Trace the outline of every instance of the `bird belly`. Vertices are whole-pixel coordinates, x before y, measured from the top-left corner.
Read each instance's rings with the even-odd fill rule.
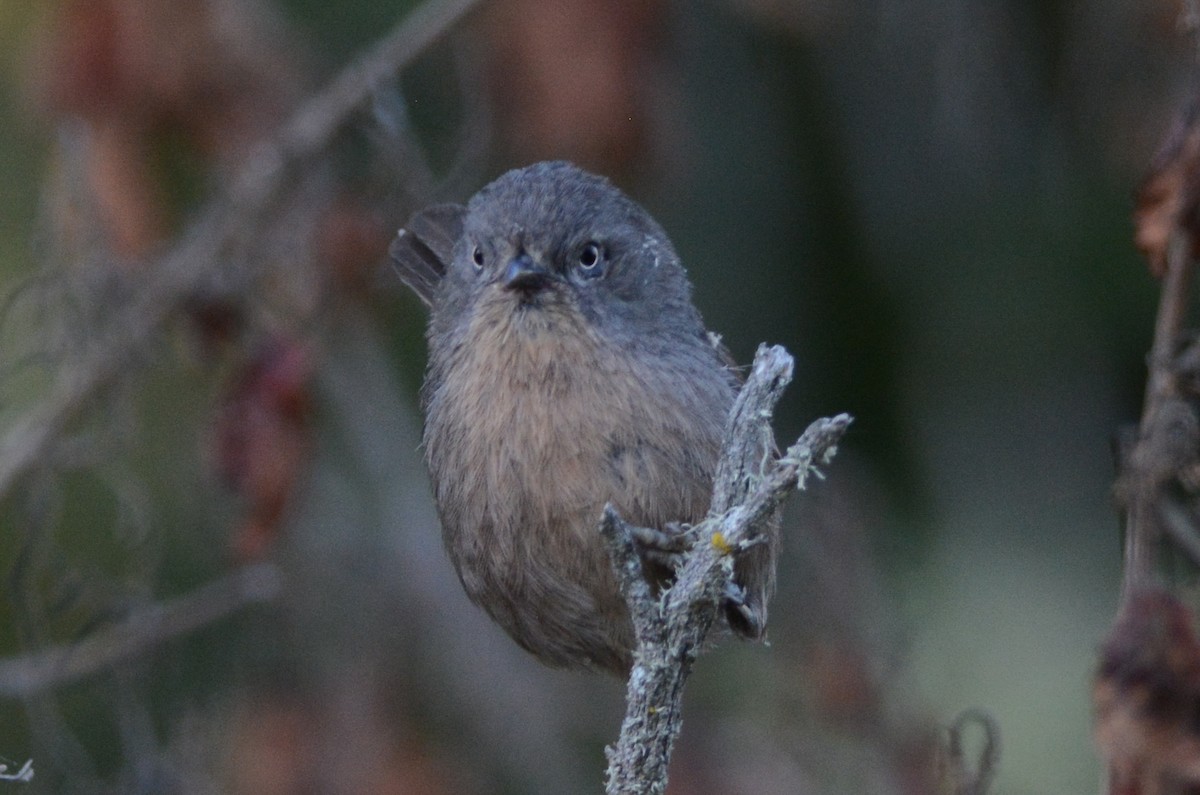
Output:
[[[660,528],[668,521],[696,521],[706,512],[717,439],[692,439],[682,430],[696,425],[684,410],[645,385],[655,382],[611,356],[602,356],[585,335],[562,335],[500,351],[478,351],[452,369],[428,407],[426,437],[446,546],[468,596],[483,608],[521,645],[549,665],[598,667],[623,673],[628,667],[633,643],[632,628],[598,529],[601,510],[610,501],[629,522]]]

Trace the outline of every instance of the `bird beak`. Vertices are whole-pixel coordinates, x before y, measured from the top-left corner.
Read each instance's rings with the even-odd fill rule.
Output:
[[[502,282],[505,288],[530,293],[535,292],[546,286],[550,279],[550,272],[524,252],[510,260],[505,270]]]

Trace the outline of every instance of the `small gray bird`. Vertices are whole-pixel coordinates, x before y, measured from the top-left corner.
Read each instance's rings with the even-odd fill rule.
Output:
[[[705,516],[727,415],[740,384],[724,349],[709,336],[690,298],[691,286],[667,235],[647,212],[604,179],[562,162],[544,162],[508,172],[478,192],[466,206],[438,204],[414,215],[389,251],[404,282],[430,306],[428,371],[422,393],[425,447],[446,547],[467,594],[522,646],[550,666],[599,668],[623,675],[630,668],[634,639],[630,618],[597,528],[602,508],[610,501],[626,521],[671,536]],[[728,623],[740,635],[760,639],[765,628],[767,599],[773,587],[777,529],[763,543],[740,554],[734,573],[742,592],[730,595],[725,606]],[[670,572],[649,553],[647,571],[658,586],[669,581]]]

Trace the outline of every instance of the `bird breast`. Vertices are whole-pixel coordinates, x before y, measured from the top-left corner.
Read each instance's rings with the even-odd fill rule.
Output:
[[[657,527],[668,521],[695,521],[706,511],[729,388],[697,389],[681,381],[668,365],[633,356],[598,337],[577,313],[553,305],[521,310],[498,302],[478,307],[441,373],[441,380],[427,397],[426,440],[448,547],[486,542],[488,558],[510,561],[555,550],[563,560],[583,556],[591,566],[601,551],[595,528],[603,505],[610,500],[629,520]],[[479,542],[461,537],[480,528],[487,530]]]

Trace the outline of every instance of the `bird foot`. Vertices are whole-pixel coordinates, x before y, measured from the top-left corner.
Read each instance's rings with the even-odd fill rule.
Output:
[[[693,541],[690,533],[691,527],[677,523],[669,523],[661,530],[653,528],[639,527],[631,527],[633,537],[638,546],[639,553],[644,560],[674,570],[682,563],[683,555],[691,548]]]

